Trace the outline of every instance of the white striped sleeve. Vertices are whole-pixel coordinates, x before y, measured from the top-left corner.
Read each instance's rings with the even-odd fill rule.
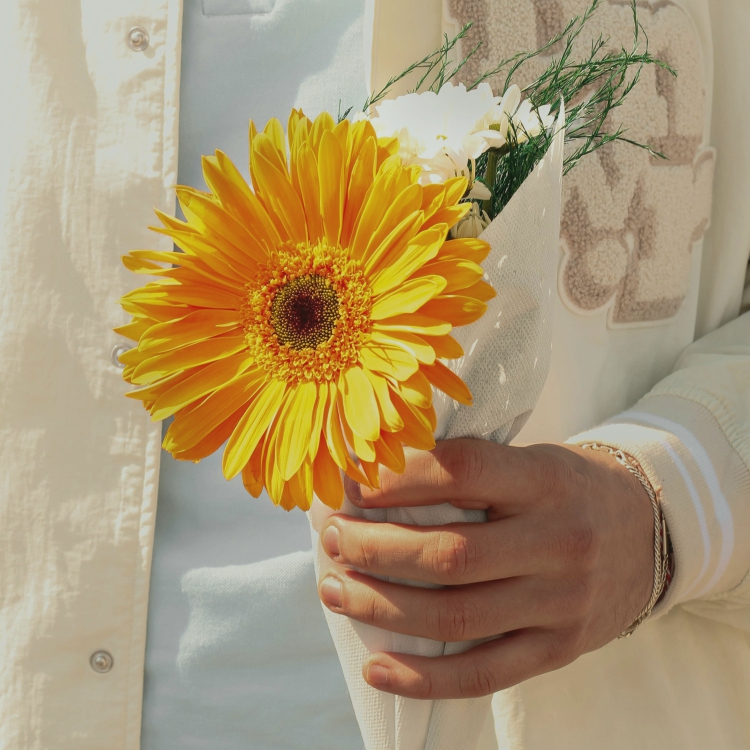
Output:
[[[636,405],[602,425],[572,438],[571,443],[597,442],[619,448],[636,457],[653,484],[661,487],[663,506],[675,552],[675,578],[654,615],[662,614],[676,604],[750,631],[750,431],[750,313],[690,346],[673,372]]]

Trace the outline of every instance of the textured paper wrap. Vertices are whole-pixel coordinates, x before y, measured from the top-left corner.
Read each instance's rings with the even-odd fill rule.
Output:
[[[479,322],[452,331],[466,355],[447,364],[467,383],[475,399],[471,407],[461,406],[438,392],[434,402],[438,418],[437,438],[475,437],[507,444],[522,427],[534,407],[544,385],[550,362],[553,305],[558,255],[564,134],[560,115],[557,132],[549,151],[482,236],[493,248],[484,263],[485,277],[498,293]],[[425,701],[406,699],[372,689],[364,680],[360,671],[364,660],[373,652],[386,651],[436,656],[467,650],[474,643],[446,643],[388,632],[330,612],[323,607],[342,666],[367,750],[474,750],[489,713],[491,696],[473,699]],[[374,521],[424,525],[485,521],[484,511],[462,511],[449,504],[431,507],[361,510],[346,500],[342,513]],[[316,574],[327,559],[313,528],[313,545],[317,549]],[[315,528],[327,512],[317,500],[313,515]]]

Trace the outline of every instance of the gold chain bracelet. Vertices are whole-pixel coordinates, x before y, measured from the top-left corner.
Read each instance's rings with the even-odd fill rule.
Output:
[[[621,450],[596,443],[582,444],[582,449],[587,449],[605,452],[611,455],[632,474],[636,477],[646,492],[651,502],[654,515],[654,574],[651,598],[636,619],[619,637],[624,638],[630,636],[637,628],[643,622],[648,618],[657,602],[665,591],[672,574],[671,566],[672,558],[665,518],[662,509],[660,499],[661,487],[654,488],[635,458]]]

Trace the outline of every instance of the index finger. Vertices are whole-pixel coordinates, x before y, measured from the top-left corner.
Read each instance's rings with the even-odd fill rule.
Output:
[[[406,469],[401,475],[382,468],[379,490],[362,487],[347,477],[345,483],[347,497],[356,505],[363,508],[408,507],[450,503],[459,508],[487,510],[501,505],[510,512],[549,492],[556,480],[558,458],[543,445],[525,448],[506,446],[480,439],[455,439],[438,442],[432,451],[406,450]]]

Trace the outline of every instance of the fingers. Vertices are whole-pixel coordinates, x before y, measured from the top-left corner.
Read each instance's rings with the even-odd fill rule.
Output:
[[[350,571],[335,573],[322,579],[319,589],[321,598],[331,611],[348,616],[361,622],[399,633],[427,638],[438,641],[457,642],[485,638],[531,626],[543,626],[558,622],[566,616],[566,600],[558,595],[556,585],[539,579],[522,578],[441,589],[417,588],[378,580]]]
[[[370,522],[336,514],[327,519],[321,531],[321,541],[326,552],[334,562],[356,568],[371,574],[445,585],[465,584],[531,574],[541,570],[546,561],[549,544],[541,524],[530,524],[524,515],[481,524],[459,523],[436,527],[422,527]]]
[[[365,679],[370,685],[383,691],[417,699],[446,699],[480,697],[505,689],[537,675],[560,668],[573,661],[577,653],[572,638],[564,631],[530,630],[516,633],[482,644],[461,654],[434,658],[400,654],[376,653],[364,662],[362,672]]]
[[[387,470],[381,471],[381,488],[374,490],[362,487],[351,480],[345,481],[348,498],[357,506],[369,508],[432,505],[449,502],[458,507],[469,509],[489,509],[502,506],[511,513],[543,495],[556,492],[566,480],[570,465],[560,457],[554,447],[541,445],[522,448],[505,446],[482,440],[457,439],[439,442],[433,451],[408,451],[405,471],[400,475]]]

